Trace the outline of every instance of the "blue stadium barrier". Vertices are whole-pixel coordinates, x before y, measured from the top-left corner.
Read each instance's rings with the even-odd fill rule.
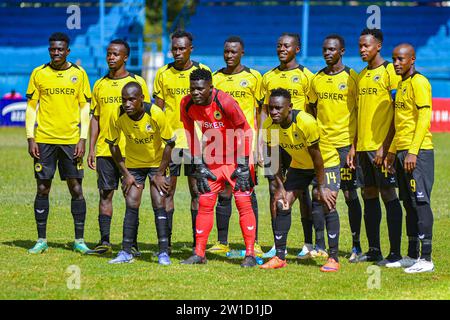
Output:
[[[66,0],[50,1],[21,1],[13,0],[6,3],[0,3],[0,67],[0,95],[13,89],[24,94],[26,90],[29,77],[33,68],[49,61],[47,40],[50,34],[56,31],[61,31],[67,33],[71,39],[69,61],[80,64],[86,71],[90,79],[92,86],[95,80],[106,73],[105,50],[107,42],[115,38],[121,38],[127,40],[130,44],[132,51],[129,61],[129,70],[139,74],[142,65],[144,16],[143,11],[145,4],[143,0],[105,0],[105,20],[104,37],[105,43],[100,43],[99,2],[91,0],[85,1],[70,1]],[[67,28],[66,21],[70,14],[66,13],[66,7],[71,4],[79,5],[81,12],[81,29],[71,30]]]
[[[274,1],[269,5],[263,5],[257,1],[240,1],[200,0],[193,15],[189,19],[186,29],[194,34],[195,58],[215,70],[223,67],[223,42],[229,36],[235,34],[241,36],[245,43],[244,63],[264,73],[279,64],[276,54],[276,42],[280,34],[284,32],[302,33],[302,6],[288,1]],[[381,26],[384,36],[382,56],[389,61],[393,48],[401,42],[407,42],[415,46],[417,54],[417,69],[429,78],[433,86],[434,97],[450,97],[450,7],[427,6],[433,1],[419,1],[420,6],[381,6]],[[374,4],[364,0],[359,6],[310,5],[308,49],[308,57],[302,60],[299,54],[299,61],[313,71],[319,71],[324,65],[321,49],[323,38],[332,33],[338,33],[346,39],[346,53],[344,60],[346,64],[358,71],[366,67],[359,57],[358,46],[359,33],[366,27],[366,21],[369,16],[366,12],[367,5]]]

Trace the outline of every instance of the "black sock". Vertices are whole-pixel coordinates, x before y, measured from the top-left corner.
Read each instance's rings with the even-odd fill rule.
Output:
[[[159,253],[164,252],[168,253],[168,223],[167,214],[165,210],[165,208],[157,208],[152,210],[154,210],[155,219],[155,223],[157,234],[159,250]]]
[[[325,219],[327,231],[328,238],[329,252],[329,256],[333,258],[337,261],[338,261],[339,238],[340,230],[340,224],[338,212],[334,210],[325,215]]]
[[[171,243],[172,229],[173,221],[174,209],[170,209],[172,210],[166,211],[168,219],[168,245],[170,248],[172,244]]]
[[[218,233],[218,241],[223,244],[228,244],[228,237],[229,223],[232,212],[232,207],[231,198],[226,198],[219,196],[218,201],[216,208],[216,222]]]
[[[257,198],[254,190],[251,195],[251,202],[253,211],[255,215],[256,226],[255,235],[255,242],[258,242],[258,207]]]
[[[34,205],[34,209],[36,224],[37,226],[38,238],[43,239],[47,238],[46,237],[46,230],[47,222],[49,211],[49,200],[48,196],[44,196],[36,195]]]
[[[111,221],[112,217],[107,215],[101,214],[98,217],[99,227],[101,235],[101,238],[100,243],[106,242],[109,243],[110,241],[110,231]]]
[[[419,238],[416,236],[411,236],[413,237],[408,237],[408,257],[412,258],[413,259],[417,259],[419,258],[420,250],[420,245]]]
[[[402,210],[400,202],[398,199],[395,199],[386,203],[385,204],[387,221],[389,237],[390,245],[390,254],[395,254],[393,255],[401,256],[401,246],[402,224]]]
[[[418,224],[418,228],[419,234],[418,236],[421,243],[421,254],[420,258],[431,262],[432,244],[432,232],[433,224],[434,220],[433,215],[431,208],[429,204],[424,202],[417,202]]]
[[[418,235],[419,234],[418,227],[418,220],[416,208],[414,206],[411,201],[403,201],[403,205],[405,209],[406,213],[406,229],[408,237],[408,257],[415,259],[419,258],[420,246]]]
[[[313,242],[312,238],[313,234],[313,222],[312,218],[301,218],[301,221],[304,234],[304,242],[310,244],[314,243]]]
[[[360,243],[360,236],[362,216],[362,210],[360,202],[357,196],[356,198],[348,201],[346,201],[348,208],[349,222],[352,235],[352,246],[356,248],[361,248]]]
[[[369,248],[376,249],[381,252],[380,241],[380,227],[381,219],[382,215],[380,202],[378,197],[371,199],[364,199],[364,217],[365,227],[369,245]]]
[[[196,245],[196,219],[198,212],[198,210],[195,210],[191,209],[191,213],[192,227],[193,243],[192,247],[195,247]]]
[[[131,245],[137,249],[138,249],[138,242],[137,242],[139,226],[140,225],[139,214],[137,217],[136,225],[136,229],[135,236],[133,241],[133,245]]]
[[[86,204],[85,199],[81,199],[77,200],[73,199],[71,201],[71,212],[73,217],[75,229],[75,239],[82,239],[84,236],[84,227],[86,215]]]
[[[291,226],[291,209],[283,210],[277,209],[277,214],[275,220],[275,227],[274,234],[275,242],[276,254],[280,259],[285,260],[285,253],[287,242],[287,238],[289,230]]]
[[[314,200],[312,203],[312,214],[314,227],[316,236],[315,243],[316,247],[317,247],[323,250],[326,248],[324,235],[325,223],[325,218],[324,209],[322,203],[318,201]]]
[[[123,227],[123,235],[122,248],[126,253],[131,253],[131,248],[135,240],[137,231],[137,225],[139,212],[139,208],[132,208],[127,206],[124,218]]]

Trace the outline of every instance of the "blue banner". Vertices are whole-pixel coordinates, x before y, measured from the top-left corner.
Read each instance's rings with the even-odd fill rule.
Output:
[[[0,99],[0,126],[25,126],[25,119],[27,103],[27,99],[8,99],[2,98],[4,99]]]

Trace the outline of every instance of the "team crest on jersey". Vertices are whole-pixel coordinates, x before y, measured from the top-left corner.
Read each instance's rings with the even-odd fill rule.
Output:
[[[214,118],[217,120],[221,120],[222,118],[222,113],[221,115],[220,111],[216,110],[214,113]]]
[[[379,75],[375,75],[373,78],[374,81],[377,82],[381,79],[381,76]]]
[[[36,163],[34,167],[36,172],[41,172],[43,168],[41,164],[40,163]]]
[[[146,126],[147,133],[148,131],[149,133],[152,129],[151,125],[148,123]]]
[[[240,86],[244,88],[248,87],[249,83],[246,79],[244,79],[240,82]]]
[[[293,135],[296,140],[300,139],[299,138],[299,136],[298,132],[294,132]]]
[[[300,79],[299,80],[299,76],[295,75],[293,77],[292,75],[291,81],[294,83],[298,83]]]
[[[72,75],[74,76],[71,76],[71,82],[75,84],[78,80],[78,77],[76,75]]]
[[[338,87],[339,90],[345,90],[347,87],[346,83],[340,83]]]

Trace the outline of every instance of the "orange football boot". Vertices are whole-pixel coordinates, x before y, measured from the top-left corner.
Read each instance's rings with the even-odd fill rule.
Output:
[[[259,267],[259,268],[264,269],[276,269],[285,267],[287,264],[286,260],[283,260],[278,257],[279,256],[274,256],[274,257],[264,264],[260,266]]]

